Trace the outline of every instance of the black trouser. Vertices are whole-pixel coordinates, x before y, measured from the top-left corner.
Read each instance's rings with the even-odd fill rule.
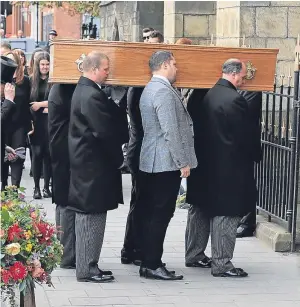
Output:
[[[49,146],[47,142],[43,142],[45,143],[37,145],[35,144],[31,144],[32,152],[32,168],[35,187],[36,188],[40,188],[40,181],[42,170],[43,169],[44,171],[44,188],[48,189],[49,187],[50,180],[51,176],[51,162],[50,157]]]
[[[121,252],[121,257],[125,257],[133,260],[137,260],[141,259],[141,235],[142,237],[141,228],[141,220],[140,211],[136,205],[136,197],[137,199],[139,181],[138,177],[138,173],[136,174],[132,174],[132,185],[131,194],[130,207],[127,219],[125,234],[124,243],[123,248]]]
[[[137,203],[138,208],[141,203],[143,219],[143,242],[142,251],[143,257],[142,262],[142,266],[151,269],[156,269],[162,265],[163,246],[167,228],[175,210],[177,197],[181,182],[180,171],[170,171],[172,172],[150,173],[140,172],[139,174],[140,184]]]
[[[2,189],[3,191],[8,184],[9,165],[11,169],[11,185],[16,185],[14,186],[20,187],[21,177],[22,179],[23,168],[24,160],[18,159],[16,161],[12,163],[8,162],[3,163],[2,166]]]

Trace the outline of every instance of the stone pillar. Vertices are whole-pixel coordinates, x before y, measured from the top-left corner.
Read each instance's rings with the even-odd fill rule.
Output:
[[[165,41],[171,43],[175,43],[177,39],[184,37],[191,39],[194,44],[198,44],[207,45],[210,41],[211,33],[215,36],[216,32],[215,28],[216,24],[215,7],[217,2],[211,1],[164,1],[164,31]]]

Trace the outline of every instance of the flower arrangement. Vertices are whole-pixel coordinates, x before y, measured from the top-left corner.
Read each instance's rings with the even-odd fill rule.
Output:
[[[11,306],[15,306],[15,292],[17,287],[21,294],[25,294],[26,287],[34,282],[47,284],[48,286],[52,286],[51,277],[51,273],[56,266],[60,263],[63,249],[56,235],[56,228],[50,223],[45,220],[46,214],[42,212],[41,207],[32,204],[25,201],[25,189],[11,186],[1,193],[1,228],[0,232],[1,244],[1,295],[10,301]]]

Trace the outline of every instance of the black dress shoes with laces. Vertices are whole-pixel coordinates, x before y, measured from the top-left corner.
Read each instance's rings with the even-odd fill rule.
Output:
[[[140,276],[143,277],[151,279],[164,280],[182,280],[183,278],[183,276],[181,275],[177,275],[173,274],[167,270],[163,265],[155,270],[150,269],[146,268],[141,268],[140,271]]]
[[[101,283],[110,282],[114,280],[114,277],[110,275],[102,275],[100,274],[92,277],[77,279],[78,282],[84,282]]]
[[[35,187],[34,189],[33,198],[36,199],[41,199],[42,197],[41,192],[39,188]]]
[[[113,275],[112,271],[108,270],[100,270],[100,275],[106,275],[110,276]]]
[[[211,258],[210,258],[206,256],[205,257],[205,258],[200,261],[195,262],[191,263],[186,263],[185,266],[188,267],[192,267],[207,268],[211,268],[211,264],[212,262]]]
[[[139,270],[139,274],[141,277],[145,277],[146,268],[142,266],[141,266]],[[169,270],[165,268],[168,273],[173,274],[174,276],[175,272],[174,270],[169,271]],[[165,265],[163,266],[165,267]]]
[[[243,269],[239,268],[234,268],[226,272],[223,273],[211,274],[215,277],[226,277],[239,278],[246,277],[249,275]]]
[[[50,190],[48,189],[50,188],[44,188],[43,191],[43,197],[46,198],[51,198],[52,196],[52,194]]]

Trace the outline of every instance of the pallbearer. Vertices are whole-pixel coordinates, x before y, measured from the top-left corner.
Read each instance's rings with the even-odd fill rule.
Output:
[[[119,138],[122,133],[119,123],[123,119],[120,108],[111,100],[110,101],[101,88],[102,84],[109,74],[109,60],[107,56],[99,52],[93,51],[84,58],[83,65],[83,75],[79,80],[72,99],[69,133],[69,150],[71,175],[70,179],[69,208],[76,212],[75,224],[76,242],[76,276],[78,281],[101,283],[113,280],[112,272],[98,269],[98,263],[103,241],[106,222],[107,211],[117,208],[119,203],[123,203],[121,173],[120,168],[123,162],[122,145],[123,139]]]

